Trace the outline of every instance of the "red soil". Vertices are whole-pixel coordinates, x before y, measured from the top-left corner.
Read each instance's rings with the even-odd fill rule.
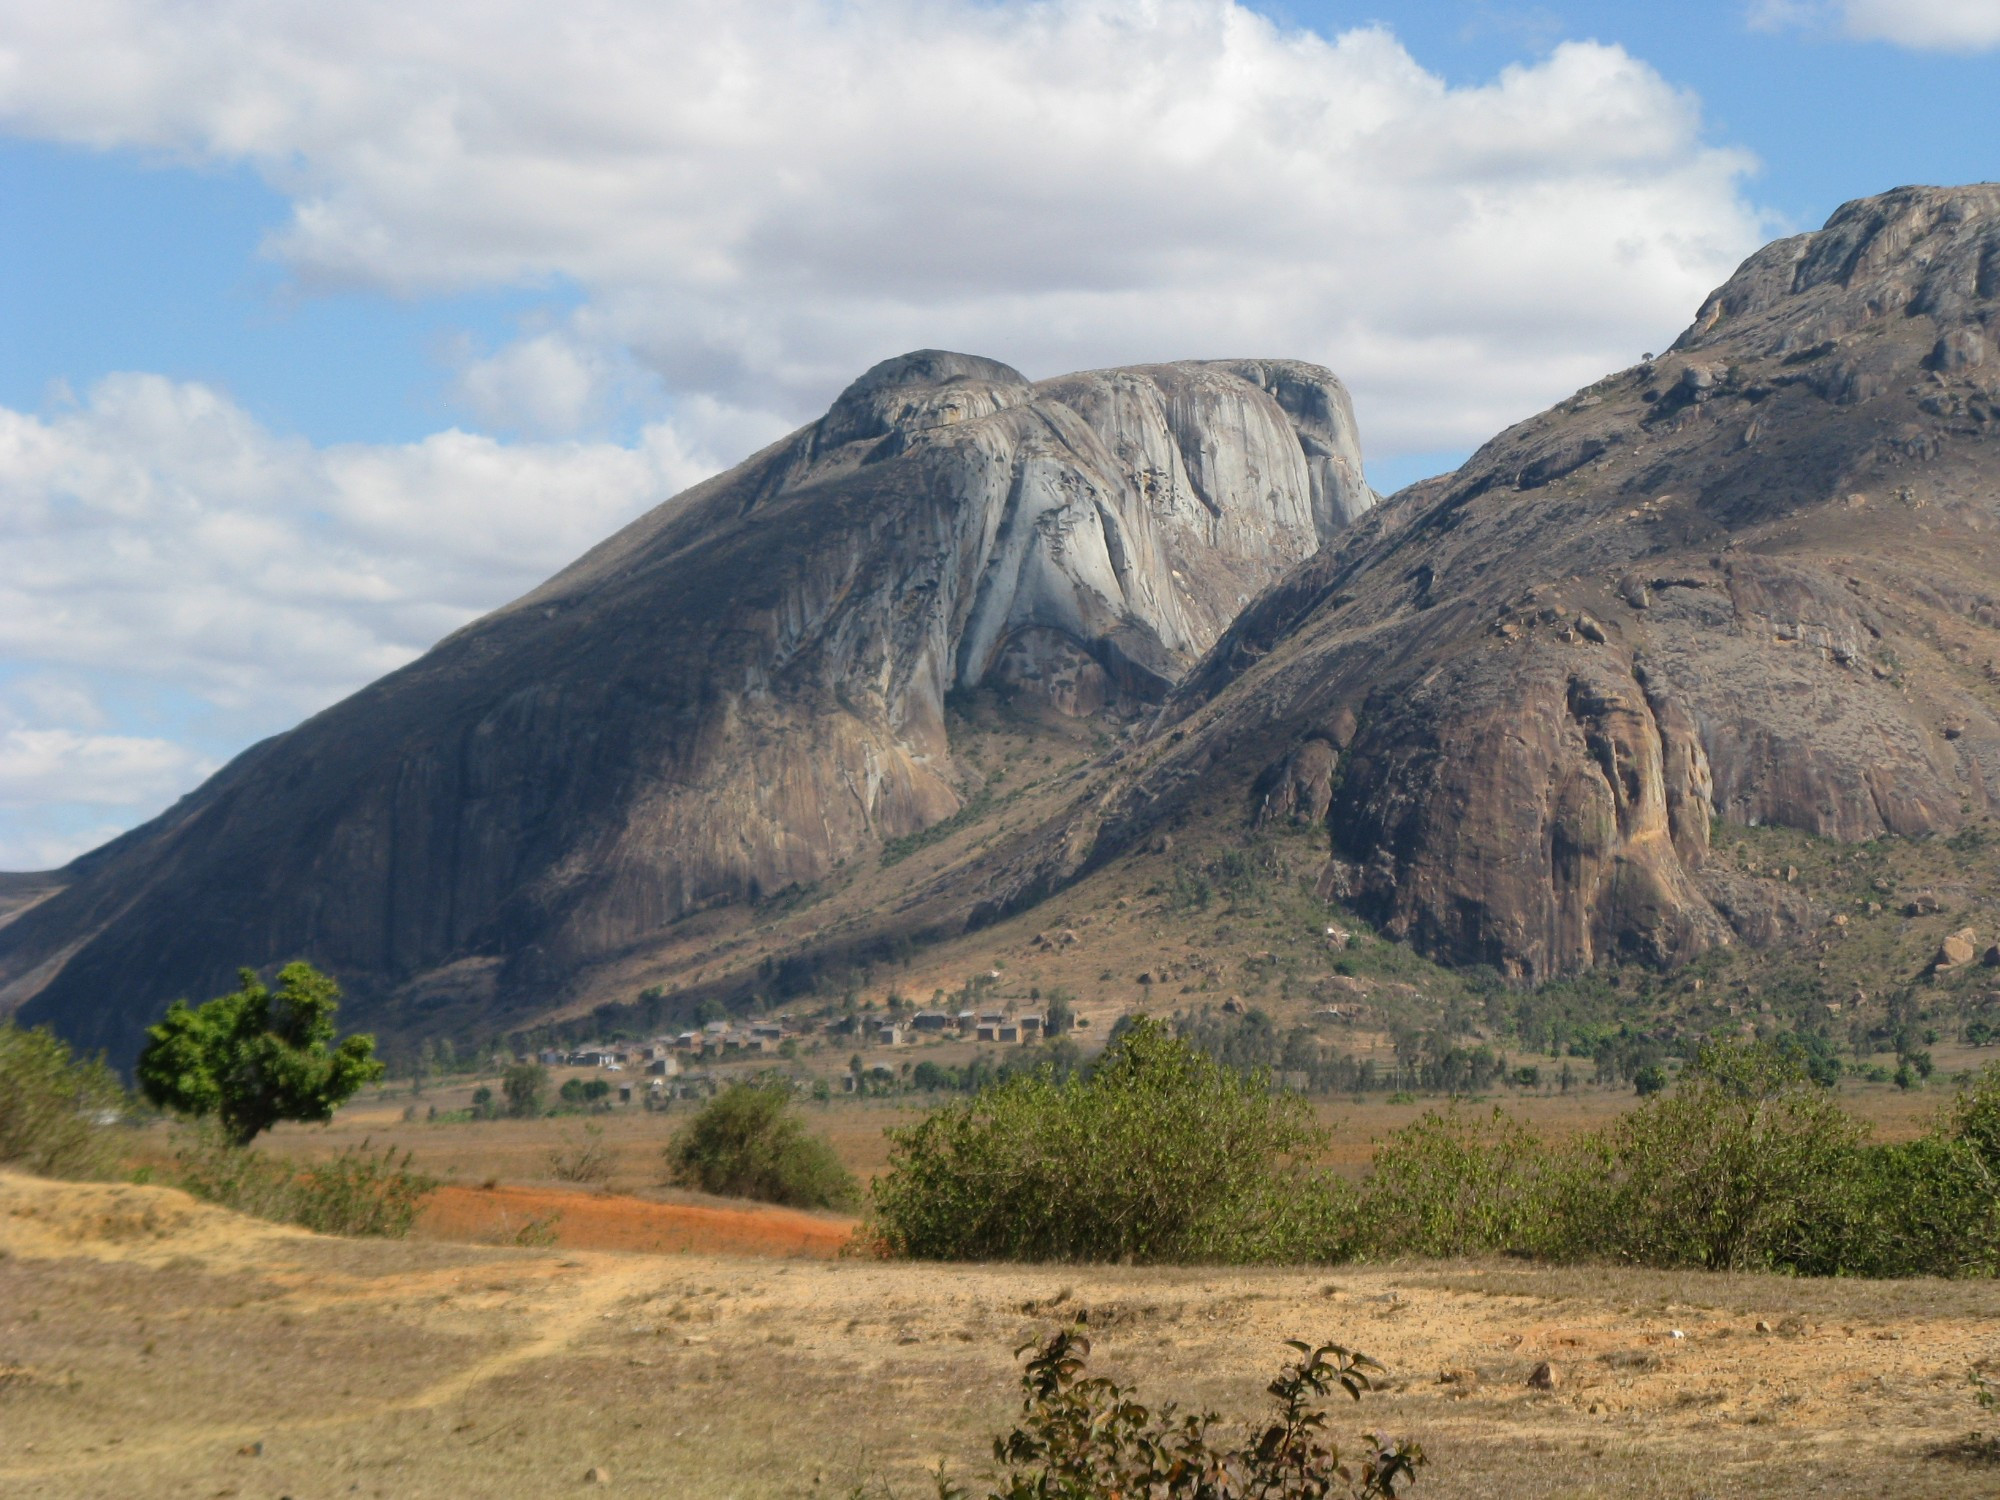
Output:
[[[566,1248],[663,1254],[702,1253],[798,1258],[837,1257],[854,1232],[854,1221],[775,1207],[724,1207],[652,1201],[617,1195],[518,1187],[474,1188],[443,1185],[427,1199],[416,1229],[425,1237],[471,1243],[552,1243]]]

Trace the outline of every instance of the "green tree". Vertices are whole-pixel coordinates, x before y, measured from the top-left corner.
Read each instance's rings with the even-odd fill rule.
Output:
[[[244,1145],[281,1120],[324,1122],[362,1086],[383,1076],[383,1065],[373,1057],[374,1037],[353,1034],[332,1046],[340,991],[334,980],[300,961],[281,969],[276,991],[267,988],[250,968],[239,970],[239,989],[193,1009],[176,1000],[160,1023],[150,1028],[135,1071],[142,1092],[153,1104],[199,1118],[213,1116],[231,1144]]]
[[[683,1187],[806,1208],[846,1208],[858,1199],[858,1186],[825,1140],[809,1132],[791,1107],[791,1087],[782,1082],[734,1085],[707,1103],[666,1152],[671,1181]]]
[[[517,1118],[527,1118],[537,1116],[541,1111],[549,1080],[547,1069],[538,1063],[523,1063],[509,1067],[503,1075],[502,1089],[507,1101],[507,1114]]]

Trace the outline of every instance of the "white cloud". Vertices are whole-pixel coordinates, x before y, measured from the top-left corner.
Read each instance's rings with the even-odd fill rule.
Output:
[[[1863,38],[1883,40],[1914,49],[1974,52],[2000,47],[2000,0],[1846,0],[1844,20],[1850,33]]]
[[[1751,24],[1766,30],[1798,26],[1833,26],[1858,39],[1883,41],[1914,50],[1977,53],[2000,47],[2000,0],[1757,0],[1750,10]]]
[[[306,711],[408,660],[447,631],[528,588],[631,517],[715,468],[665,424],[649,427],[637,444],[508,444],[453,429],[408,445],[323,448],[272,435],[216,391],[155,376],[119,375],[103,381],[80,407],[46,416],[0,411],[0,638],[0,657],[49,667],[129,672],[269,722]]]
[[[605,364],[634,353],[670,393],[804,419],[872,360],[921,344],[968,347],[1042,374],[1113,362],[1203,354],[1282,353],[1327,361],[1355,386],[1369,446],[1387,452],[1467,444],[1668,338],[1762,232],[1739,190],[1745,157],[1703,144],[1696,103],[1616,47],[1572,43],[1479,87],[1448,88],[1379,28],[1328,39],[1282,28],[1226,0],[851,0],[432,0],[300,6],[281,1],[0,0],[0,124],[22,133],[254,163],[294,199],[295,217],[272,245],[306,283],[410,292],[570,279],[589,299],[573,321],[466,369],[460,392],[484,419],[532,433],[573,430],[601,400]]]
[[[165,801],[217,767],[170,740],[114,735],[84,735],[65,729],[15,729],[0,731],[0,809],[34,808],[55,801],[110,807],[145,806]]]
[[[741,438],[759,419],[710,407],[692,408],[684,427],[653,425],[631,446],[569,442],[513,445],[454,430],[409,445],[318,448],[271,434],[216,391],[142,374],[105,379],[79,406],[43,415],[0,412],[0,659],[33,666],[0,686],[0,812],[113,807],[150,814],[215,767],[185,740],[243,742],[286,726],[413,657],[450,630],[527,589],[629,519],[715,469],[698,435],[707,427]],[[84,679],[110,676],[141,692],[189,700],[213,722],[170,739],[133,732],[105,710]],[[19,842],[30,822],[0,821],[0,851]]]
[[[78,856],[100,846],[127,830],[126,822],[85,823],[73,829],[53,829],[30,825],[0,824],[0,871],[45,871],[59,868]]]

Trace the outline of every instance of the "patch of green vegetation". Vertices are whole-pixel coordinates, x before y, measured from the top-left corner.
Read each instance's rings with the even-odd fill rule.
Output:
[[[108,1126],[123,1116],[130,1102],[115,1076],[99,1059],[76,1059],[68,1045],[47,1028],[24,1030],[0,1021],[0,1165],[52,1177],[100,1177],[110,1170],[113,1156]]]
[[[708,1102],[665,1151],[670,1178],[678,1185],[727,1196],[745,1197],[801,1208],[844,1208],[859,1198],[859,1187],[825,1140],[809,1132],[795,1111],[790,1083],[780,1080],[734,1085]]]

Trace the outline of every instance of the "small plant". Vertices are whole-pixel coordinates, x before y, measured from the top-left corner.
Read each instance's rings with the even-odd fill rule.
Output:
[[[676,1185],[722,1195],[746,1197],[803,1208],[846,1208],[858,1200],[859,1186],[823,1139],[811,1133],[793,1110],[790,1085],[780,1082],[735,1085],[709,1101],[666,1149],[669,1180]]]
[[[599,1186],[609,1180],[612,1169],[612,1153],[603,1140],[604,1131],[600,1125],[584,1124],[580,1136],[568,1136],[548,1153],[548,1163],[551,1175],[560,1181]]]
[[[85,1177],[102,1175],[109,1169],[110,1155],[105,1125],[121,1116],[128,1102],[114,1075],[101,1061],[75,1059],[68,1045],[46,1028],[25,1030],[0,1022],[0,1164],[48,1176]]]
[[[557,1244],[562,1216],[560,1211],[551,1211],[540,1215],[531,1216],[517,1229],[509,1231],[506,1226],[507,1222],[503,1214],[501,1230],[496,1242],[524,1248],[547,1248]]]
[[[1106,1378],[1083,1375],[1092,1344],[1079,1330],[1066,1330],[1016,1351],[1026,1355],[1021,1422],[992,1445],[999,1481],[986,1500],[1096,1500],[1116,1495],[1164,1500],[1390,1500],[1426,1461],[1421,1448],[1406,1440],[1371,1439],[1358,1460],[1348,1461],[1326,1437],[1327,1415],[1321,1402],[1338,1388],[1358,1401],[1383,1368],[1373,1360],[1338,1345],[1286,1341],[1296,1354],[1267,1389],[1276,1406],[1271,1418],[1251,1426],[1235,1444],[1216,1440],[1219,1419],[1214,1412],[1184,1413],[1172,1402],[1150,1409],[1130,1390]],[[940,1469],[936,1477],[939,1500],[970,1500]]]
[[[436,1186],[436,1179],[412,1171],[413,1156],[406,1150],[399,1156],[393,1146],[376,1155],[365,1140],[329,1161],[305,1166],[292,1183],[291,1221],[320,1233],[350,1236],[406,1237],[425,1199]]]

